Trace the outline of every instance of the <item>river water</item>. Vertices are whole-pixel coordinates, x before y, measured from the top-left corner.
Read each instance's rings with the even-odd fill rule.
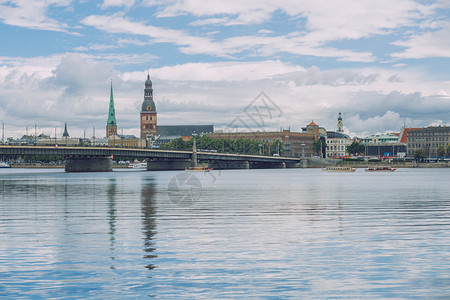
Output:
[[[0,299],[144,299],[150,297],[167,299],[450,299],[450,169],[401,169],[391,173],[376,172],[330,173],[315,169],[234,170],[201,173],[120,170],[109,173],[66,173],[62,170],[40,169],[0,169]]]

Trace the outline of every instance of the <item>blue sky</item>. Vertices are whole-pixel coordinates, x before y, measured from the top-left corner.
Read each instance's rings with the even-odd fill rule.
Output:
[[[338,112],[342,110],[345,131],[352,136],[362,136],[380,132],[399,131],[404,124],[414,127],[442,124],[449,125],[450,101],[450,2],[445,0],[425,1],[401,0],[341,0],[333,1],[319,0],[241,1],[159,0],[137,1],[127,0],[83,1],[30,0],[0,1],[0,120],[5,123],[6,136],[20,136],[36,124],[39,132],[54,135],[54,127],[61,134],[66,121],[72,136],[82,136],[85,130],[90,136],[95,125],[97,137],[103,134],[108,112],[109,84],[113,82],[119,132],[138,135],[140,105],[143,99],[144,82],[148,69],[152,77],[159,124],[214,124],[217,129],[224,129],[237,118],[250,120],[244,110],[263,90],[283,113],[267,120],[264,130],[287,128],[297,131],[312,120],[328,130],[335,130]]]

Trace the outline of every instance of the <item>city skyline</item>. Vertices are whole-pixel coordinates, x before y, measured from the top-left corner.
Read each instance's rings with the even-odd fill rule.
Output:
[[[446,37],[450,34],[449,3],[445,1],[361,1],[338,1],[332,4],[321,1],[286,1],[230,2],[225,5],[215,1],[170,1],[164,4],[157,1],[134,1],[106,0],[99,4],[79,1],[41,1],[0,1],[0,30],[4,41],[0,46],[0,120],[4,122],[7,138],[25,135],[25,126],[38,126],[38,133],[53,135],[56,127],[60,136],[65,122],[70,126],[71,136],[83,136],[83,131],[104,128],[108,115],[110,83],[114,83],[114,98],[119,131],[139,137],[139,111],[143,99],[144,83],[148,71],[153,82],[154,99],[158,109],[158,124],[214,124],[216,129],[226,128],[263,91],[282,111],[281,117],[270,119],[265,130],[285,128],[298,131],[312,120],[328,130],[336,130],[337,113],[342,112],[345,132],[352,136],[363,136],[391,131],[398,132],[402,126],[415,127],[449,124],[450,102],[450,77],[448,73],[450,45]]]

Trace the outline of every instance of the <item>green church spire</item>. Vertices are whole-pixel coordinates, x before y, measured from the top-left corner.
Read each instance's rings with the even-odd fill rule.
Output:
[[[115,117],[115,112],[113,95],[112,81],[111,84],[110,101],[109,107],[109,111],[107,123],[107,126],[117,126],[116,118]]]

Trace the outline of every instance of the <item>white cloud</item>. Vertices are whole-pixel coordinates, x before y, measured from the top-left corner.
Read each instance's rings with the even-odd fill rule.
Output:
[[[272,121],[266,130],[275,130],[281,127],[297,131],[312,120],[330,130],[335,130],[337,114],[341,110],[344,115],[344,125],[349,134],[361,136],[382,131],[398,131],[405,121],[416,126],[425,126],[437,121],[448,125],[450,112],[450,99],[447,93],[450,89],[450,84],[427,82],[418,74],[406,70],[402,72],[379,69],[320,70],[316,67],[308,68],[275,60],[253,62],[190,63],[151,69],[150,74],[153,81],[155,100],[160,124],[173,124],[214,123],[217,128],[224,128],[238,116],[246,117],[243,110],[262,90],[283,110],[283,117]],[[81,136],[84,129],[96,126],[98,137],[102,134],[106,122],[109,97],[109,82],[113,80],[117,119],[120,129],[127,133],[138,135],[139,109],[142,100],[146,70],[130,72],[119,72],[115,66],[126,60],[126,56],[120,58],[71,53],[48,57],[31,58],[0,58],[0,118],[8,124],[8,134],[12,134],[15,125],[17,135],[22,135],[26,124],[36,123],[47,135],[67,122],[71,129],[71,135]],[[394,75],[404,80],[391,80]],[[408,77],[408,73],[414,73],[417,77]]]
[[[103,9],[111,7],[118,7],[122,6],[129,7],[133,6],[135,2],[135,0],[104,0],[101,6]]]
[[[252,0],[248,1],[232,0],[225,2],[218,0],[203,1],[199,0],[179,0],[165,2],[149,1],[147,5],[157,5],[163,8],[157,16],[168,17],[189,14],[197,17],[227,15],[233,17],[236,24],[244,24],[261,23],[270,19],[275,13],[280,12],[289,16],[306,19],[306,27],[311,33],[307,35],[307,40],[314,44],[335,40],[348,39],[356,39],[373,35],[384,34],[399,27],[413,25],[413,21],[433,12],[429,6],[421,5],[412,0],[400,0],[393,2],[389,0],[381,0],[377,1],[367,0],[356,1],[350,0],[331,1],[325,0],[312,1],[308,0],[281,0],[277,1],[267,0]]]
[[[225,17],[221,18],[211,18],[199,20],[189,23],[189,25],[193,26],[197,26],[214,25],[223,25],[228,23],[229,21],[229,19]]]
[[[427,32],[420,34],[414,34],[407,39],[402,41],[398,41],[391,43],[397,46],[406,48],[404,51],[391,54],[392,57],[399,59],[412,59],[436,57],[450,57],[450,41],[448,37],[450,36],[450,22],[442,22],[437,30]]]
[[[33,29],[42,30],[56,31],[70,33],[67,29],[69,26],[64,23],[49,17],[47,14],[50,7],[67,7],[71,5],[71,0],[46,0],[42,1],[26,0],[18,0],[8,1],[2,0],[0,3],[0,19],[5,24]],[[71,34],[77,34],[76,32]]]
[[[230,57],[237,54],[250,51],[256,55],[266,56],[270,56],[277,52],[282,52],[303,55],[330,57],[336,57],[340,60],[345,61],[349,61],[370,62],[375,60],[371,53],[367,52],[358,52],[321,47],[313,47],[306,45],[302,42],[303,37],[296,35],[292,37],[284,36],[241,36],[229,38],[216,42],[209,38],[193,36],[184,31],[157,27],[137,22],[131,21],[119,15],[109,16],[91,15],[81,21],[84,25],[93,26],[101,30],[112,33],[120,33],[149,36],[157,43],[172,43],[179,46],[179,50],[183,53],[188,54],[205,54],[222,57]]]

